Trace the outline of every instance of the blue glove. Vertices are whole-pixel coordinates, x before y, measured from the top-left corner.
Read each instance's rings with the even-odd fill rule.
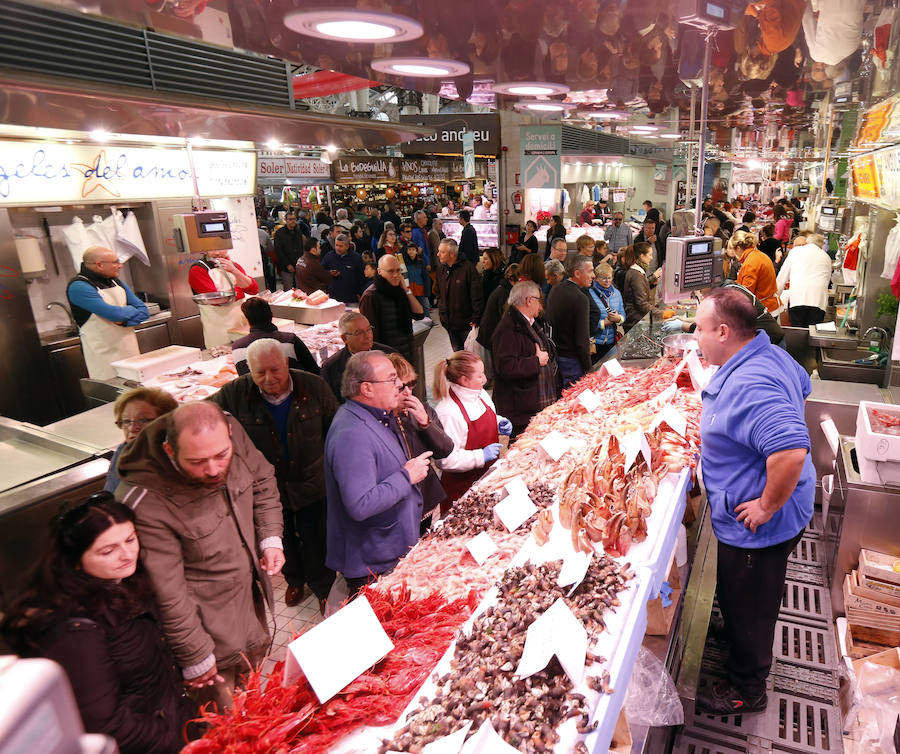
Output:
[[[487,446],[483,449],[484,460],[485,464],[492,462],[498,458],[500,450],[500,443],[495,443]]]
[[[683,325],[682,319],[676,318],[671,318],[663,323],[662,328],[663,332],[668,335],[669,334],[679,333],[683,332],[682,324]]]
[[[509,420],[504,418],[499,421],[498,426],[499,435],[510,436],[512,431],[512,425]]]

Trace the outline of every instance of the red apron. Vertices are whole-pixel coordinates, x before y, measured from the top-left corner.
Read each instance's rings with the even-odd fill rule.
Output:
[[[465,450],[478,450],[499,441],[498,423],[496,414],[482,398],[485,411],[479,418],[473,421],[469,417],[461,402],[451,388],[449,395],[458,407],[467,425],[467,436]],[[465,493],[471,486],[494,462],[464,472],[444,471],[441,478],[442,484],[447,494],[447,499],[441,503],[441,513],[445,513],[455,501]]]

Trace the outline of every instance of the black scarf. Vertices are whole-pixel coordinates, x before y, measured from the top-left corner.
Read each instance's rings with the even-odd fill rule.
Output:
[[[376,275],[374,284],[376,292],[388,299],[393,299],[402,310],[409,310],[409,304],[406,293],[402,285],[395,286],[380,275]]]

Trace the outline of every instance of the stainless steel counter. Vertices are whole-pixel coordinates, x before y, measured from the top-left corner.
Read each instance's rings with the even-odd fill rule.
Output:
[[[63,347],[80,343],[80,338],[77,331],[70,328],[59,328],[39,333],[41,345],[47,347]],[[153,315],[135,327],[135,330],[138,331],[169,321],[172,315],[170,311],[162,311]]]
[[[95,455],[102,455],[112,451],[123,441],[123,431],[114,425],[113,403],[107,403],[97,407],[43,427],[43,431],[66,442],[74,442],[91,449]]]

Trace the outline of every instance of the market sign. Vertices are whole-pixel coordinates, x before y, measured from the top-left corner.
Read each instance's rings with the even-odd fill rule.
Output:
[[[520,126],[521,168],[523,184],[526,188],[559,188],[561,173],[561,126]]]
[[[446,159],[402,159],[400,166],[400,177],[403,182],[422,182],[445,183],[451,181],[451,161]]]
[[[190,197],[195,193],[190,156],[185,148],[144,148],[107,145],[72,145],[43,142],[0,141],[0,206],[11,206],[56,203],[111,202]],[[201,197],[251,195],[255,188],[255,154],[251,152],[233,152],[209,150],[194,150],[193,155]]]
[[[354,157],[350,158],[340,158],[333,161],[332,165],[335,184],[392,183],[397,182],[400,178],[400,162],[397,158],[379,157]]]
[[[853,158],[850,162],[853,194],[856,198],[895,211],[900,205],[900,147],[881,149],[871,154]]]
[[[311,157],[278,157],[276,158],[259,158],[257,166],[257,176],[262,180],[270,180],[306,182],[331,182],[331,167],[317,158]]]
[[[424,136],[412,142],[402,144],[400,148],[405,155],[424,154],[444,154],[463,155],[463,136],[467,131],[473,134],[475,154],[496,156],[500,148],[500,122],[498,114],[477,114],[427,115],[400,115],[400,122],[434,128],[436,132],[431,136]]]
[[[851,161],[852,187],[854,196],[865,201],[877,200],[880,196],[878,176],[874,158],[870,154]]]
[[[859,122],[859,127],[854,145],[858,147],[872,147],[884,142],[895,141],[900,137],[900,92],[866,110]]]

